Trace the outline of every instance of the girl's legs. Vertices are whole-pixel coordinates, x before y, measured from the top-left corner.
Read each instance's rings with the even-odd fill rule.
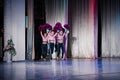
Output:
[[[54,43],[50,43],[50,57],[52,60],[52,56],[54,48]]]
[[[47,43],[44,48],[45,55],[44,56],[46,59],[47,53]]]
[[[59,59],[60,51],[60,44],[58,42],[57,47],[57,56]]]
[[[62,57],[63,59],[64,51],[64,46],[62,42],[61,46],[62,50]]]
[[[58,53],[57,56],[59,59],[60,55],[60,49],[62,49],[62,57],[63,59],[64,51],[64,47],[63,43],[58,43],[57,49]]]
[[[44,44],[41,45],[42,52],[42,56],[44,59]]]
[[[42,47],[42,54],[43,58],[46,58],[47,52],[47,44],[42,44],[41,49]]]
[[[55,43],[55,52],[57,52],[57,43]]]

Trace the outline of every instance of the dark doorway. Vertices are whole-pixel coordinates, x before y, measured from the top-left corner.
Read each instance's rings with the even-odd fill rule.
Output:
[[[102,25],[101,20],[101,8],[102,8],[101,4],[101,0],[98,0],[98,56],[99,58],[102,57],[102,26],[101,23]]]
[[[25,29],[25,59],[28,60],[27,55],[27,28],[26,26]],[[25,0],[25,16],[28,16],[28,0]],[[25,27],[26,25],[27,24],[29,23],[25,22]]]
[[[3,52],[4,42],[4,0],[0,0],[0,61],[3,61],[3,56],[4,56]]]
[[[35,29],[34,27],[35,37],[34,35],[35,39],[34,37],[35,43],[35,60],[39,60],[41,57],[41,51],[42,53],[41,49],[42,39],[39,33],[40,33],[38,30],[38,26],[42,24],[45,24],[46,20],[45,19],[45,0],[34,0],[34,19]]]

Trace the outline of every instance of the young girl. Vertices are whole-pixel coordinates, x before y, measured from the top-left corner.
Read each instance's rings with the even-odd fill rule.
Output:
[[[57,34],[58,33],[54,33],[53,29],[50,33],[48,33],[49,44],[50,50],[50,58],[52,59],[53,50],[54,50],[55,37]]]
[[[43,33],[42,35],[42,31],[40,32],[42,39],[42,45],[41,46],[42,50],[42,54],[44,61],[47,55],[47,49],[48,37],[47,33]]]
[[[64,36],[68,34],[70,32],[66,31],[68,32],[63,32],[63,30],[62,30],[58,33],[57,38],[57,50],[58,54],[57,55],[57,60],[60,56],[60,49],[62,49],[62,57],[63,59],[64,51]]]

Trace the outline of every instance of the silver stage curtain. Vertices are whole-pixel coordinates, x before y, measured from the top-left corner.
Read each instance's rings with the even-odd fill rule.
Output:
[[[101,16],[102,32],[102,57],[120,57],[120,0],[102,0],[100,1],[101,7]]]
[[[69,52],[73,53],[70,55],[74,58],[96,58],[97,56],[97,9],[96,11],[97,4],[96,0],[72,0],[68,1],[68,9],[69,7],[68,11],[69,15],[68,13],[68,21],[71,27],[69,41],[69,45],[71,46],[70,50],[72,50]]]
[[[57,22],[61,22],[62,24],[63,25],[68,22],[67,21],[66,18],[67,20],[67,14],[66,16],[67,11],[66,13],[67,9],[67,0],[45,0],[46,14],[46,23],[48,23],[52,25],[54,28],[54,26],[56,23]]]

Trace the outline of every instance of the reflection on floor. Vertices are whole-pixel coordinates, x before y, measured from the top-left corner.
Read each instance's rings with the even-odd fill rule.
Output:
[[[4,63],[0,63],[0,80],[120,80],[120,59],[100,59],[96,60],[90,59],[72,59],[74,60],[60,61],[53,60],[49,61],[44,61],[28,62],[29,61],[22,62]]]

